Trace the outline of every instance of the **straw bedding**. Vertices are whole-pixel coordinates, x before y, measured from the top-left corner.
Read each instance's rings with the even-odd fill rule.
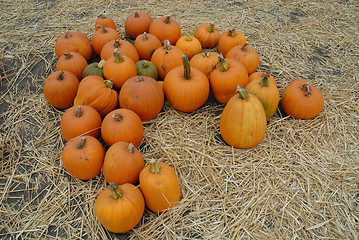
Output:
[[[359,239],[359,152],[358,69],[359,55],[358,18],[359,6],[357,1],[278,1],[166,1],[162,0],[136,1],[0,1],[0,71],[1,77],[0,100],[0,239]],[[234,149],[224,143],[219,132],[220,115],[224,106],[211,99],[196,112],[187,114],[178,112],[166,103],[163,110],[155,120],[145,123],[145,137],[140,149],[146,161],[156,159],[168,163],[176,170],[181,186],[181,202],[172,210],[159,216],[146,210],[143,219],[137,227],[125,234],[115,234],[108,232],[97,222],[93,209],[94,200],[99,192],[107,186],[101,175],[89,181],[78,181],[65,172],[61,159],[61,153],[66,142],[62,139],[59,124],[63,111],[50,107],[42,93],[43,80],[55,69],[56,59],[54,45],[57,38],[67,30],[78,30],[91,37],[94,31],[94,20],[102,12],[114,19],[122,37],[126,38],[123,26],[125,18],[136,10],[148,12],[153,18],[170,15],[180,23],[184,34],[193,34],[199,23],[213,22],[221,32],[233,27],[242,31],[247,37],[249,43],[259,52],[261,59],[259,70],[269,70],[276,80],[281,93],[289,82],[298,78],[305,78],[312,81],[325,96],[324,110],[313,120],[296,120],[283,114],[279,109],[269,121],[265,138],[258,146],[246,150]]]

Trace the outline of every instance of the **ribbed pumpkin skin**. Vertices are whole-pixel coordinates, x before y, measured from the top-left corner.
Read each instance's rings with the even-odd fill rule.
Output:
[[[121,108],[129,109],[133,111],[140,117],[142,121],[146,121],[151,120],[157,117],[161,110],[163,106],[164,102],[164,96],[163,91],[160,85],[153,78],[145,76],[134,76],[129,79],[125,82],[121,88],[119,95],[119,103]]]
[[[202,48],[201,44],[199,40],[193,36],[186,35],[188,36],[184,36],[180,37],[176,43],[176,47],[180,48],[183,52],[187,54],[188,59],[191,59],[194,55],[202,52]]]
[[[147,76],[152,78],[155,80],[159,79],[158,78],[158,74],[156,66],[150,61],[146,60],[141,60],[136,63],[137,73],[138,76]]]
[[[162,45],[159,39],[155,36],[151,34],[147,33],[144,33],[137,36],[135,41],[134,46],[136,49],[140,57],[140,59],[150,61],[152,56],[152,55],[156,49],[162,47]]]
[[[166,39],[170,40],[171,45],[175,45],[177,41],[181,36],[181,30],[180,26],[177,21],[169,17],[163,16],[165,17],[160,17],[154,20],[151,24],[149,28],[149,33],[154,35],[162,42]]]
[[[150,26],[153,21],[152,17],[148,14],[144,12],[135,12],[127,17],[125,21],[125,29],[126,33],[130,38],[134,39],[139,35],[145,32],[149,32],[149,28]]]
[[[168,209],[177,205],[180,200],[180,192],[179,183],[175,172],[173,168],[166,164],[161,162],[157,163],[160,167],[160,172],[156,173],[152,173],[150,170],[151,165],[147,165],[141,172],[139,177],[140,187],[146,202],[147,207],[152,211],[156,213],[161,213],[167,211]]]
[[[233,30],[228,30],[223,33],[219,39],[218,45],[218,49],[219,53],[221,53],[225,58],[229,50],[238,45],[244,45],[246,42],[247,41],[245,35],[241,32],[238,30]]]
[[[105,158],[103,166],[103,175],[105,179],[108,183],[115,182],[120,185],[126,183],[130,183],[136,185],[138,182],[139,175],[141,171],[144,167],[144,161],[141,152],[133,146],[129,148],[130,144],[127,142],[119,141],[114,144],[106,151]]]
[[[68,53],[64,53],[58,60],[56,66],[56,71],[65,70],[72,72],[81,81],[84,69],[88,66],[88,64],[86,60],[80,53],[74,52],[70,52]]]
[[[229,145],[238,148],[245,149],[253,147],[259,144],[263,139],[265,135],[267,123],[266,118],[265,112],[261,102],[257,97],[249,93],[249,96],[247,100],[241,99],[238,93],[228,101],[222,113],[220,121],[220,133],[224,141]]]
[[[283,110],[286,114],[298,119],[312,119],[316,117],[320,113],[324,106],[324,99],[322,94],[316,87],[315,88],[311,82],[309,90],[311,94],[306,94],[306,91],[302,90],[303,85],[309,81],[305,79],[300,79],[290,82],[283,92],[281,100],[282,104]]]
[[[77,138],[68,142],[63,150],[62,156],[62,160],[65,168],[68,172],[72,176],[81,180],[88,180],[93,178],[100,174],[102,167],[105,155],[103,147],[99,141],[95,138],[91,136],[84,136],[84,142],[83,147],[79,149],[77,145],[82,138]]]
[[[142,122],[139,116],[131,110],[122,108],[120,109],[116,109],[107,114],[107,115],[103,120],[101,128],[101,134],[103,139],[107,146],[111,146],[115,143],[119,141],[124,141],[129,143],[133,143],[136,148],[141,144],[144,134],[144,130]],[[117,118],[116,115],[119,115],[123,117],[122,119]]]
[[[130,58],[136,63],[139,59],[139,55],[137,52],[136,48],[129,42],[118,38],[119,39],[112,40],[105,44],[102,49],[101,52],[100,56],[102,60],[107,60],[112,57],[113,57],[114,53],[112,52],[116,49],[120,50],[121,55],[126,56]]]
[[[101,117],[97,111],[92,107],[88,105],[77,105],[79,106],[74,106],[66,110],[62,117],[60,122],[61,132],[64,139],[68,141],[80,135],[92,136],[96,138],[100,137],[100,129],[102,121]]]
[[[207,52],[205,53],[200,53],[195,55],[191,58],[190,63],[191,66],[196,68],[201,71],[208,77],[213,69],[213,68],[218,62],[218,57],[219,53],[217,52]]]
[[[114,109],[118,106],[118,93],[112,88],[107,87],[103,78],[95,75],[91,75],[84,78],[81,82],[78,88],[77,94],[74,100],[74,105],[89,105],[95,108],[102,117],[106,115],[106,114]]]
[[[197,27],[197,28],[194,34],[194,35],[200,42],[202,47],[205,48],[213,48],[217,46],[219,41],[220,36],[221,36],[217,28],[212,25],[212,27],[210,23],[204,23]],[[212,28],[213,26],[213,30],[212,32]]]
[[[87,61],[91,58],[93,50],[92,49],[92,45],[90,41],[86,35],[80,32],[76,31],[69,31],[64,34],[60,36],[57,40],[55,44],[55,52],[58,59],[62,56],[64,52],[77,52],[81,54],[86,60]]]
[[[96,216],[99,222],[108,230],[114,233],[124,233],[129,231],[135,227],[139,223],[142,218],[144,211],[145,206],[145,202],[142,194],[140,190],[135,186],[129,183],[119,186],[123,194],[121,198],[115,199],[112,196],[110,189],[106,189],[101,192],[96,199],[94,207]]]
[[[240,45],[236,46],[229,50],[226,56],[226,58],[232,58],[237,60],[241,62],[246,68],[248,72],[248,74],[251,74],[256,71],[258,67],[260,62],[260,58],[258,53],[257,53],[255,49],[247,44],[243,45]]]

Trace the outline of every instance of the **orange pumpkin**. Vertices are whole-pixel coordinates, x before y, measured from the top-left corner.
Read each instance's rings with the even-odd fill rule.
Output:
[[[268,119],[272,117],[276,111],[277,108],[280,100],[279,91],[276,85],[276,83],[273,77],[271,77],[269,73],[262,73],[262,76],[250,82],[246,85],[246,89],[251,93],[258,97],[262,104],[266,113],[266,118]]]
[[[130,58],[136,63],[139,59],[139,55],[137,52],[136,48],[129,42],[127,41],[119,38],[110,41],[104,45],[101,51],[100,57],[104,60],[107,60],[114,55],[114,49],[118,49],[121,54],[121,55],[126,56]]]
[[[127,17],[125,21],[125,29],[126,33],[130,38],[135,39],[139,35],[149,31],[150,26],[153,21],[152,17],[148,14],[144,12],[135,12]]]
[[[67,109],[61,118],[60,125],[62,135],[66,141],[70,141],[72,139],[76,137],[85,135],[88,136],[92,136],[96,138],[100,137],[100,129],[102,121],[101,117],[97,111],[93,107],[86,105],[78,105]]]
[[[86,136],[79,139],[75,139],[68,142],[64,148],[62,154],[62,160],[65,168],[68,173],[72,176],[81,180],[88,180],[93,178],[100,174],[102,167],[105,153],[103,147],[99,141],[95,138],[91,136]]]
[[[134,46],[136,49],[139,55],[140,59],[145,60],[151,60],[152,55],[156,49],[161,47],[162,45],[159,39],[155,36],[151,34],[145,32],[137,36],[135,41]]]
[[[92,37],[92,42],[93,50],[94,50],[96,54],[100,56],[103,46],[108,42],[115,39],[120,38],[120,34],[114,29],[109,27],[106,28],[100,25],[97,25],[101,28],[97,30],[96,30]]]
[[[119,186],[115,183],[111,183],[108,188],[104,190],[100,193],[96,199],[94,207],[95,213],[98,220],[107,230],[116,233],[124,233],[129,231],[135,227],[141,220],[143,215],[145,206],[145,202],[142,194],[140,190],[135,186],[129,183],[124,184]]]
[[[217,101],[223,104],[227,103],[228,100],[234,95],[238,85],[240,86],[244,86],[248,84],[248,73],[246,69],[243,64],[236,60],[227,58],[225,60],[221,54],[218,56],[219,62],[216,68],[210,74],[209,81],[210,79],[211,88]]]
[[[84,69],[88,66],[88,64],[86,60],[81,54],[74,52],[65,52],[58,60],[56,65],[56,69],[57,71],[62,70],[66,70],[72,72],[80,81],[82,78],[83,73]]]
[[[223,56],[226,57],[227,52],[235,46],[240,45],[244,45],[246,42],[247,41],[245,36],[243,33],[238,30],[234,29],[230,30],[228,30],[223,33],[219,39],[218,46],[218,50],[220,54],[221,52]]]
[[[226,58],[232,58],[237,60],[241,62],[246,68],[248,72],[248,74],[251,74],[256,71],[259,65],[260,60],[259,55],[254,48],[248,45],[249,44],[245,44],[243,45],[238,45],[229,50],[226,56]]]
[[[259,144],[263,139],[265,135],[267,126],[266,115],[262,104],[256,96],[250,93],[243,87],[238,86],[237,91],[238,93],[231,97],[227,103],[222,113],[220,121],[220,133],[224,141],[229,145],[238,148],[245,149],[253,147]]]
[[[163,90],[165,94],[166,98],[173,108],[180,111],[185,112],[191,112],[196,110],[204,104],[208,98],[209,94],[209,83],[208,79],[204,73],[199,70],[195,68],[191,68],[186,53],[182,57],[183,61],[183,65],[175,68],[170,71],[166,76],[164,80]]]
[[[133,143],[136,148],[141,144],[144,134],[144,130],[142,122],[138,115],[134,112],[129,109],[120,108],[122,109],[117,109],[110,112],[106,116],[103,120],[101,127],[101,134],[103,139],[107,146],[111,146],[115,143],[119,141],[124,141],[129,143]]]
[[[156,49],[151,58],[151,63],[152,61],[155,65],[157,69],[159,78],[163,80],[168,72],[174,68],[178,66],[182,65],[182,59],[183,51],[181,50],[177,47],[170,44],[169,40],[166,39],[164,42],[164,46],[157,49]]]
[[[180,37],[176,43],[176,46],[182,50],[183,52],[187,54],[188,59],[191,59],[194,55],[202,52],[202,47],[200,41],[196,38],[193,36],[188,35]]]
[[[164,212],[177,205],[180,200],[180,191],[179,184],[176,173],[173,168],[168,165],[164,163],[158,162],[154,162],[146,166],[141,172],[139,177],[140,187],[146,202],[147,207],[152,211],[156,213],[160,213]]]
[[[156,80],[150,77],[144,76],[134,76],[126,81],[121,88],[119,95],[119,103],[121,108],[129,109],[133,111],[140,117],[142,121],[148,121],[154,119],[160,112],[163,106],[164,102],[164,96],[162,88],[159,85]]]
[[[204,23],[200,25],[199,25],[195,31],[194,35],[200,42],[202,47],[205,48],[213,48],[217,46],[219,41],[220,36],[221,36],[217,28],[211,23]]]
[[[191,59],[190,62],[190,64],[191,66],[196,68],[201,71],[202,71],[208,78],[210,74],[215,67],[218,62],[218,57],[219,53],[215,52],[205,52],[194,55]]]
[[[125,141],[120,141],[113,144],[106,152],[103,167],[103,175],[105,179],[108,183],[115,182],[120,185],[126,183],[137,184],[140,172],[144,167],[144,160],[140,151],[136,149],[132,143],[124,142]]]
[[[50,104],[56,108],[63,109],[72,106],[75,97],[79,86],[79,81],[76,76],[72,73],[68,71],[57,71],[52,73],[45,79],[43,88],[43,92],[46,99]]]
[[[106,28],[112,28],[116,30],[116,25],[112,18],[109,17],[102,14],[100,14],[97,18],[95,22],[95,31],[99,30],[102,27],[98,26],[100,25]]]
[[[103,117],[109,112],[116,108],[118,105],[118,94],[113,88],[113,83],[109,80],[104,80],[101,76],[91,75],[84,78],[81,82],[78,88],[77,94],[74,100],[74,105],[89,105],[96,109],[99,114]]]
[[[286,114],[298,119],[312,119],[316,117],[320,113],[324,106],[324,99],[322,94],[312,83],[305,79],[297,79],[288,84],[288,85],[283,92],[281,101],[282,103],[283,110]]]
[[[76,31],[67,31],[66,33],[61,36],[56,40],[55,47],[55,52],[58,59],[62,56],[64,52],[77,52],[81,54],[86,60],[87,61],[91,58],[92,54],[92,46],[90,41],[86,35],[80,32]]]
[[[181,30],[180,26],[177,21],[170,17],[165,17],[165,16],[156,19],[152,22],[149,29],[149,33],[154,35],[162,42],[167,39],[169,40],[171,45],[175,45],[177,41],[181,36]]]

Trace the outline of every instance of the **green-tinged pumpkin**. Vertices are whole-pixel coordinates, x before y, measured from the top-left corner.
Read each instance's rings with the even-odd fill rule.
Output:
[[[101,60],[100,62],[94,62],[90,64],[87,65],[83,71],[82,76],[82,78],[84,78],[88,76],[93,75],[99,76],[103,78],[104,77],[103,72],[103,66],[105,62],[105,60]]]
[[[136,63],[137,73],[138,76],[147,76],[152,78],[156,80],[158,79],[158,74],[156,66],[150,61],[146,60],[141,60]]]

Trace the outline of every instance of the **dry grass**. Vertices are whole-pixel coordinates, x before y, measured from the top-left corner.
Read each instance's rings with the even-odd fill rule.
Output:
[[[279,1],[275,0],[263,1],[164,1],[4,1],[0,2],[0,71],[1,77],[0,100],[0,239],[359,239],[359,113],[358,109],[359,97],[358,77],[359,47],[358,1]],[[125,37],[123,25],[125,18],[136,10],[145,11],[155,17],[170,15],[180,23],[184,33],[193,33],[200,22],[213,22],[222,32],[234,26],[246,34],[249,42],[261,55],[260,70],[270,70],[277,81],[281,92],[290,81],[299,78],[309,78],[325,95],[325,108],[316,119],[304,121],[283,116],[279,110],[269,121],[265,139],[256,147],[246,150],[233,149],[222,142],[219,132],[219,120],[223,105],[210,102],[196,112],[189,114],[179,113],[165,103],[164,110],[154,121],[145,124],[145,139],[140,149],[146,160],[158,159],[171,165],[178,174],[182,195],[181,203],[174,209],[159,216],[146,210],[142,222],[127,234],[113,234],[106,231],[96,220],[93,210],[94,198],[106,185],[101,175],[91,181],[79,181],[68,175],[61,162],[61,153],[65,143],[60,132],[59,124],[63,111],[52,108],[46,101],[42,92],[43,81],[55,68],[54,46],[56,39],[68,29],[81,31],[90,37],[93,33],[95,17],[104,12],[115,20],[121,36]]]

